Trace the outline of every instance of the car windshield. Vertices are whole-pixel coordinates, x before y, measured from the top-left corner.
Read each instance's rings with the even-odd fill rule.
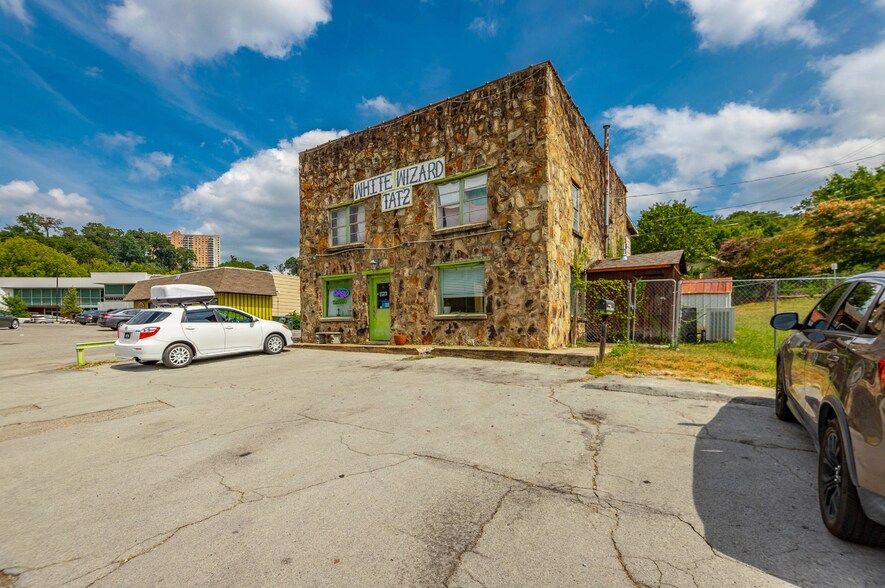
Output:
[[[166,311],[152,310],[144,310],[136,314],[131,320],[127,321],[129,325],[136,325],[160,322],[171,316],[171,313]]]

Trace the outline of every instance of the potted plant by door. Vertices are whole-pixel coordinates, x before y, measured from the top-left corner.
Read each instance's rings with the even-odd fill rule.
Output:
[[[397,345],[405,345],[407,340],[407,338],[405,334],[395,334],[393,335],[394,343]]]

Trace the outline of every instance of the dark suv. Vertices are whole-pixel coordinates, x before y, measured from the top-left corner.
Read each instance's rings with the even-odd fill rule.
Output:
[[[846,540],[872,546],[885,546],[885,389],[885,270],[854,276],[825,295],[802,323],[796,313],[780,313],[771,318],[771,326],[780,330],[797,330],[783,342],[777,357],[776,416],[784,421],[799,420],[808,430],[818,447],[818,489],[820,509],[825,525],[832,534]]]

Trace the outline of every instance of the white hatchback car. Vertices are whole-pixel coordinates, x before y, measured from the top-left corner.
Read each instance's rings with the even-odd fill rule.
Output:
[[[122,359],[133,359],[138,363],[151,365],[162,361],[167,368],[185,368],[194,359],[239,353],[261,351],[270,354],[277,354],[291,342],[291,333],[286,326],[278,322],[261,319],[237,309],[213,305],[148,308],[120,326],[115,347],[115,357]]]

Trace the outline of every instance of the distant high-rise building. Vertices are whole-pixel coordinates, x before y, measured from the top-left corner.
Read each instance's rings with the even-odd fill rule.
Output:
[[[197,268],[205,269],[217,267],[220,263],[220,235],[210,235],[184,234],[176,230],[167,235],[173,245],[177,248],[184,248],[193,251],[196,257],[194,265]]]

